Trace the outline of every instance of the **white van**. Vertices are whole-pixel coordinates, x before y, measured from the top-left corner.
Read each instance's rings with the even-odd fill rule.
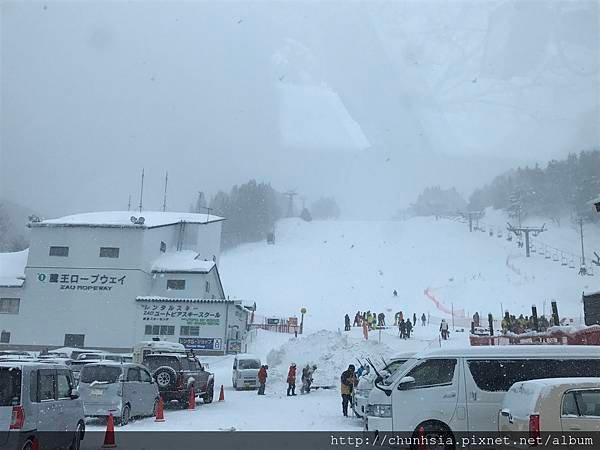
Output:
[[[160,353],[181,353],[186,354],[186,350],[183,344],[165,341],[142,341],[134,345],[133,352],[133,362],[137,364],[142,364],[146,355]]]
[[[257,356],[249,354],[237,354],[234,359],[232,373],[232,384],[235,389],[255,389],[259,387],[258,378],[258,372],[261,366],[261,359]]]
[[[516,346],[472,347],[461,349],[441,349],[420,353],[406,363],[391,377],[376,385],[369,397],[365,427],[368,431],[400,431],[417,432],[422,425],[427,435],[433,434],[450,436],[453,431],[473,432],[482,431],[498,431],[498,417],[505,394],[514,383],[538,378],[591,377],[600,374],[600,347],[590,346],[514,345]]]
[[[505,396],[499,418],[499,431],[509,436],[513,433],[520,433],[536,439],[543,433],[560,431],[565,432],[600,432],[600,378],[554,378],[533,380],[516,383],[512,386]],[[527,446],[525,441],[523,447]]]

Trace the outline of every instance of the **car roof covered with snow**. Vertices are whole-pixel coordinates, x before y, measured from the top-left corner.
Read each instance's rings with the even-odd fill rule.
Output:
[[[48,368],[48,364],[42,362],[27,360],[0,360],[0,368],[18,368],[20,369],[25,367],[34,368],[32,369],[39,368]],[[69,370],[68,366],[61,364],[56,364],[56,366],[60,366],[62,368]]]
[[[54,227],[58,226],[67,227],[71,226],[102,227],[135,228],[151,228],[176,224],[182,222],[193,224],[205,224],[226,220],[222,217],[206,214],[174,212],[150,211],[144,211],[140,212],[132,211],[104,211],[102,212],[93,212],[70,215],[54,219],[47,219],[36,222],[30,222],[27,226],[34,227]],[[139,219],[143,217],[144,221],[135,221],[131,218]]]
[[[508,345],[504,346],[480,346],[457,348],[446,348],[431,350],[427,350],[417,354],[413,357],[421,359],[426,358],[456,358],[460,357],[471,358],[504,358],[508,357],[521,359],[534,358],[581,358],[596,357],[600,358],[600,346],[568,345]]]
[[[260,362],[261,358],[258,355],[247,353],[240,353],[236,355],[236,358],[239,360],[259,360]]]

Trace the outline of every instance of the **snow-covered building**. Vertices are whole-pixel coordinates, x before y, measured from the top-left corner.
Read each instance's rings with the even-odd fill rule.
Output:
[[[154,338],[181,343],[200,352],[219,353],[244,350],[248,312],[239,301],[228,300],[225,295],[218,270],[222,217],[202,214],[144,211],[138,214],[127,211],[78,214],[50,220],[31,221],[28,225],[31,230],[29,249],[18,253],[0,254],[0,343],[22,348],[37,348],[45,346],[62,346],[93,347],[124,351],[130,350],[136,342]]]

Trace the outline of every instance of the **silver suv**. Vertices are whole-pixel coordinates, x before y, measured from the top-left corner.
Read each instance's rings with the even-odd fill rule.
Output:
[[[34,441],[44,448],[66,447],[74,450],[78,450],[85,433],[85,425],[83,404],[75,387],[71,370],[66,365],[50,365],[41,363],[21,361],[1,361],[0,366],[0,448],[23,449],[30,449],[34,447]]]
[[[131,417],[139,417],[155,415],[159,399],[159,391],[157,385],[146,368],[140,365],[131,363],[106,362],[86,364],[81,370],[79,382],[79,392],[84,403],[85,417],[106,417],[111,413],[122,426],[127,424]]]

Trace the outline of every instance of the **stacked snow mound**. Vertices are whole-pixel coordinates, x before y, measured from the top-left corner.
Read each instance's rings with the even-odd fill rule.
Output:
[[[307,364],[317,364],[317,370],[314,375],[314,386],[339,386],[339,380],[342,372],[347,369],[349,364],[354,364],[358,369],[358,359],[364,363],[368,357],[372,359],[374,363],[381,362],[381,358],[387,358],[396,352],[386,345],[373,340],[366,340],[358,338],[354,338],[345,333],[322,330],[315,333],[289,341],[268,353],[267,358],[271,380],[280,380],[285,381],[289,366],[293,361],[297,366],[297,381],[299,385],[302,368]]]

